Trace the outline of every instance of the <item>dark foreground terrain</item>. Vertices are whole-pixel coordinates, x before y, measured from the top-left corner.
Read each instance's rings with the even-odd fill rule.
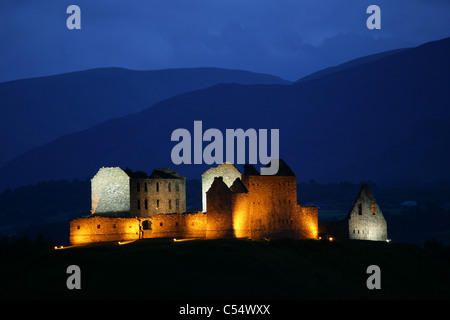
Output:
[[[292,240],[251,241],[245,240],[199,240],[147,239],[124,244],[109,243],[35,252],[24,256],[10,253],[9,258],[2,257],[0,265],[0,299],[186,299],[260,299],[265,300],[320,299],[450,299],[450,270],[449,247],[436,242],[429,242],[423,247],[410,244],[394,243],[356,242],[344,243],[324,241]],[[365,284],[369,275],[366,271],[369,265],[378,265],[381,270],[381,290],[369,290]],[[81,271],[81,290],[69,290],[66,286],[66,280],[70,276],[66,271],[69,265],[78,265]]]

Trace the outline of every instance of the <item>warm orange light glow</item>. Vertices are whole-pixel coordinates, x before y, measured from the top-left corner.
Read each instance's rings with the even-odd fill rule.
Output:
[[[317,239],[318,237],[318,224],[317,219],[314,219],[314,217],[309,216],[305,216],[303,217],[304,223],[304,225],[307,232],[312,239]]]
[[[119,240],[118,245],[123,245],[131,243],[137,241],[135,240],[131,240],[127,241],[120,241]]]
[[[234,205],[232,218],[233,230],[235,238],[246,238],[250,237],[250,228],[249,223],[250,225],[250,220],[248,208],[248,202],[244,199],[239,200],[241,201],[236,201]]]
[[[188,238],[178,239],[174,238],[173,240],[174,242],[178,242],[189,241],[196,240],[196,238]]]
[[[247,221],[245,212],[242,211],[244,210],[239,210],[234,214],[233,219],[233,224],[234,236],[237,238],[241,238],[246,236],[246,232],[245,228],[246,224]]]
[[[329,241],[333,241],[333,237],[329,237]]]

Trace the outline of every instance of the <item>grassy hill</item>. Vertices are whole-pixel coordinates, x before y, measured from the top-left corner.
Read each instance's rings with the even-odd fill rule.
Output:
[[[302,240],[251,241],[243,240],[204,240],[174,241],[170,239],[147,239],[126,244],[108,243],[29,253],[25,256],[11,254],[0,263],[0,295],[2,299],[93,299],[210,300],[227,299],[289,300],[306,299],[310,300],[337,299],[450,299],[450,274],[450,248],[435,242],[427,243],[423,248],[416,245],[399,243],[351,242],[344,243]],[[381,268],[381,290],[370,290],[366,288],[367,267],[374,264]],[[67,267],[74,264],[81,268],[81,290],[67,290],[66,281],[69,276],[66,272]]]

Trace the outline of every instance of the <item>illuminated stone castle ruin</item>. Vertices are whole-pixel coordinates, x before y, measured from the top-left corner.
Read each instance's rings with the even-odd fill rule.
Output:
[[[297,204],[297,177],[281,159],[277,175],[262,175],[251,165],[244,166],[244,173],[239,172],[231,163],[225,163],[206,171],[202,176],[202,211],[186,212],[186,179],[170,169],[157,169],[149,176],[143,172],[134,172],[117,168],[101,168],[91,181],[92,189],[92,212],[91,216],[74,219],[70,224],[70,244],[77,244],[106,241],[121,241],[160,237],[217,239],[221,238],[244,238],[248,239],[275,238],[318,239],[319,235],[318,210],[316,207],[305,207]],[[354,239],[385,240],[387,236],[386,224],[379,208],[370,192],[364,188],[355,203],[356,209],[352,209],[348,224],[340,223],[333,226],[336,236],[345,234],[342,228],[349,230],[364,230],[364,237],[353,237]],[[364,214],[357,213],[357,218],[352,211],[365,209],[374,210],[377,221],[368,220]],[[329,225],[326,231],[332,231]]]

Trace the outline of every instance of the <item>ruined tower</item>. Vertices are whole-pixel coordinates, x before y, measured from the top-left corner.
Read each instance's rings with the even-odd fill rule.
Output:
[[[215,177],[213,182],[207,193],[208,208],[206,230],[206,238],[233,238],[232,206],[232,192],[224,182],[222,177]]]
[[[250,238],[254,239],[279,237],[294,238],[317,238],[318,230],[317,207],[302,207],[297,204],[297,187],[296,176],[283,160],[279,160],[279,172],[274,175],[262,175],[251,165],[246,165],[242,177],[236,177],[230,187],[225,183],[223,177],[215,177],[213,183],[207,193],[207,217],[208,221],[206,234],[211,238],[220,237]]]
[[[207,198],[206,194],[209,189],[214,181],[214,177],[222,177],[222,180],[229,188],[237,178],[241,178],[242,174],[236,168],[234,165],[228,162],[226,162],[216,167],[209,169],[202,174],[202,211],[204,212],[208,211],[207,208]]]

